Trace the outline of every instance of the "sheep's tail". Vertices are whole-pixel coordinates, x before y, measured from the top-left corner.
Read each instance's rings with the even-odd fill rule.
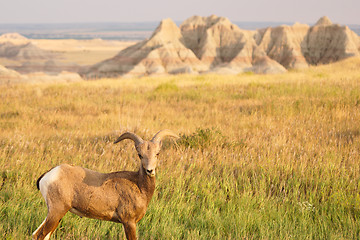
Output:
[[[44,173],[37,179],[36,184],[38,190],[40,190],[40,186],[39,185],[41,180],[45,175],[46,174],[50,171],[53,169],[51,169],[49,170]]]

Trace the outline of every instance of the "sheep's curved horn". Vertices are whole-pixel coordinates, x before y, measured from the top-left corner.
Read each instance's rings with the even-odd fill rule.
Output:
[[[151,141],[154,142],[160,142],[162,139],[163,138],[167,136],[176,137],[174,138],[179,138],[179,136],[171,131],[166,129],[164,130],[162,130],[155,134]]]
[[[130,132],[126,132],[122,134],[114,143],[115,144],[125,139],[130,139],[134,141],[136,146],[142,143],[143,143],[143,139],[135,134]]]

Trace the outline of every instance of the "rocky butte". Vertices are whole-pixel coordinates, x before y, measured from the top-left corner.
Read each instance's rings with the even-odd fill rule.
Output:
[[[182,23],[179,27],[170,19],[163,19],[150,38],[140,42],[121,51],[114,57],[96,64],[82,71],[82,75],[87,78],[114,77],[133,77],[151,75],[190,73],[208,73],[235,74],[245,72],[266,73],[281,73],[291,69],[305,68],[311,65],[325,64],[360,55],[360,37],[346,26],[342,26],[332,23],[327,17],[323,17],[313,26],[297,23],[291,26],[284,25],[272,28],[260,29],[256,31],[242,30],[226,18],[213,15],[208,17],[193,16]]]

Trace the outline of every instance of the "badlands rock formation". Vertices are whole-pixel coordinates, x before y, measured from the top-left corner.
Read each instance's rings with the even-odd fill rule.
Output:
[[[326,64],[354,56],[359,56],[360,44],[360,39],[358,35],[352,31],[346,26],[340,26],[331,22],[327,17],[322,17],[312,28],[307,25],[297,23],[292,26],[281,26],[274,28],[270,28],[259,30],[255,36],[258,46],[271,58],[275,60],[288,69],[295,69],[308,67],[308,65]]]
[[[111,77],[121,75],[133,75],[138,76],[142,75],[157,74],[172,73],[191,72],[195,69],[199,69],[199,71],[203,71],[207,69],[205,65],[201,62],[191,50],[184,46],[180,29],[176,25],[171,19],[165,19],[160,24],[149,40],[142,41],[121,51],[118,55],[113,58],[92,66],[85,74],[89,77],[98,77],[102,76]]]
[[[22,78],[21,74],[13,70],[7,68],[1,65],[0,66],[0,85],[3,84],[9,83],[18,82],[22,80]]]
[[[358,35],[352,31],[346,26],[341,26],[337,24],[332,24],[330,20],[325,17],[320,19],[315,26],[311,27],[308,33],[305,37],[302,47],[302,51],[304,56],[309,64],[324,64],[329,63],[340,60],[350,57],[356,56],[360,56],[360,39]]]
[[[8,69],[14,70],[22,74],[25,74],[37,72],[43,72],[49,74],[56,75],[64,71],[69,72],[78,72],[80,68],[76,63],[63,63],[59,54],[52,50],[47,50],[39,47],[36,41],[31,40],[17,33],[8,33],[0,36],[0,59],[2,60],[2,64],[6,63],[5,64]]]
[[[21,35],[17,33],[8,33],[0,36],[0,57],[3,58],[21,60],[33,60],[46,59],[50,59],[55,55],[50,52],[42,49],[36,46],[28,39]]]
[[[282,26],[251,31],[243,30],[230,22],[227,18],[212,16],[208,17],[194,16],[183,22],[179,27],[170,19],[163,20],[150,38],[127,48],[122,51],[115,57],[93,65],[82,73],[87,78],[125,76],[140,76],[156,74],[199,73],[213,72],[218,73],[230,73],[234,74],[249,71],[257,73],[280,73],[292,68],[304,68],[310,65],[324,64],[359,55],[360,45],[360,37],[347,27],[334,24],[326,17],[321,18],[313,27],[297,23],[292,26]]]
[[[249,71],[269,73],[272,72],[282,72],[286,71],[283,66],[272,60],[266,56],[265,52],[259,49],[253,37],[254,33],[251,31],[242,30],[230,22],[227,18],[213,16],[206,18],[196,16],[191,18],[190,18],[181,24],[180,28],[183,36],[183,41],[185,46],[193,51],[200,60],[205,63],[208,69],[205,71],[216,72],[238,72]]]
[[[30,41],[27,38],[18,33],[5,33],[0,36],[0,42],[15,41],[19,43],[27,43]]]
[[[58,83],[63,82],[76,82],[84,80],[77,73],[73,73],[64,71],[56,75],[48,75],[44,73],[41,72],[25,74],[21,74],[13,70],[7,68],[1,65],[0,66],[0,85],[8,84],[7,85],[22,83],[33,83],[48,82],[46,83],[53,82],[51,83],[56,82]]]

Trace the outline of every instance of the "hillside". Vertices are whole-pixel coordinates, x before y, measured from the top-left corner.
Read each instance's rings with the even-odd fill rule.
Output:
[[[53,75],[59,74],[64,71],[71,72],[78,72],[80,68],[99,62],[114,56],[121,50],[133,44],[135,42],[126,42],[97,39],[87,40],[59,39],[28,39],[17,33],[9,33],[0,35],[0,65],[2,65],[9,69],[17,71],[23,74],[38,72],[42,72]]]
[[[37,60],[50,59],[54,57],[54,54],[50,51],[45,50],[40,48],[33,43],[28,39],[21,35],[17,33],[8,33],[0,36],[0,58],[6,58],[16,60]]]
[[[22,83],[39,83],[43,82],[50,83],[73,82],[82,81],[82,78],[76,73],[63,71],[55,75],[49,75],[42,72],[30,73],[26,74],[22,74],[14,70],[10,69],[7,68],[1,65],[0,66],[0,86],[3,85],[8,85]]]
[[[0,85],[3,84],[12,83],[16,83],[21,82],[23,78],[21,74],[13,70],[9,69],[1,65],[0,66]]]
[[[305,68],[311,65],[326,64],[350,57],[359,56],[360,44],[360,37],[347,27],[334,24],[326,17],[321,18],[314,26],[297,23],[291,26],[284,25],[272,28],[260,29],[256,31],[242,30],[226,18],[213,15],[209,17],[194,16],[183,22],[179,27],[170,19],[166,19],[161,22],[150,38],[138,43],[123,50],[114,57],[91,66],[81,73],[88,78],[124,76],[136,76],[185,73],[230,73],[234,74],[249,71],[257,73],[281,73],[291,69]]]

